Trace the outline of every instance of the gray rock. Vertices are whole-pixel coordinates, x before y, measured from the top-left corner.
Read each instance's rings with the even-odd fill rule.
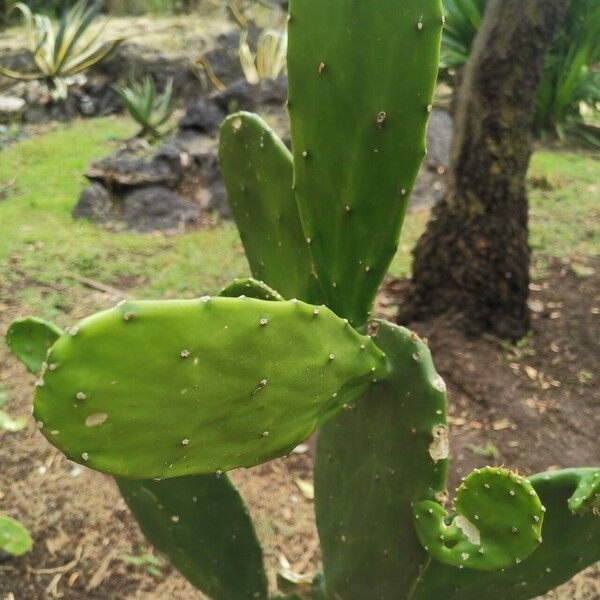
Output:
[[[76,219],[86,219],[92,222],[102,224],[112,222],[119,219],[119,212],[108,191],[101,183],[94,182],[81,193],[78,203],[72,211],[72,216]]]
[[[6,96],[0,95],[0,123],[6,124],[10,124],[20,120],[22,114],[25,107],[25,100],[15,96]]]
[[[453,118],[447,111],[435,108],[431,115],[427,133],[427,155],[425,160],[426,164],[432,167],[447,167],[449,164],[451,147],[453,132]]]
[[[225,111],[213,101],[208,99],[199,99],[189,105],[179,124],[180,131],[185,132],[191,131],[194,133],[200,133],[210,135],[215,135],[218,131],[221,123],[226,115]]]
[[[198,220],[200,212],[198,207],[184,200],[170,189],[160,186],[151,186],[136,190],[126,195],[123,200],[123,220],[128,228],[141,232],[183,230]]]
[[[127,188],[161,184],[174,189],[181,181],[185,169],[189,163],[189,155],[171,144],[161,147],[154,155],[149,157],[133,155],[126,151],[110,155],[91,164],[85,175],[91,181],[101,182],[108,188]]]

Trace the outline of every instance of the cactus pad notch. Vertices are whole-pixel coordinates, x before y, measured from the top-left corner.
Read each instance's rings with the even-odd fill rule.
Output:
[[[541,534],[545,509],[542,505],[534,489],[526,479],[505,469],[488,467],[474,470],[458,488],[454,503],[455,513],[448,515],[443,507],[432,501],[421,501],[415,508],[416,529],[422,543],[435,559],[456,567],[489,570],[504,568],[520,562],[532,553],[542,541]]]

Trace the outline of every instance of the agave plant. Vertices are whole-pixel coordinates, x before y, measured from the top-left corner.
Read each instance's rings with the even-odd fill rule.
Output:
[[[53,99],[63,99],[67,95],[69,79],[101,61],[117,48],[123,39],[103,40],[104,26],[93,32],[90,27],[103,6],[101,0],[91,3],[87,0],[80,0],[63,15],[56,27],[48,16],[33,13],[27,5],[21,2],[16,3],[12,8],[21,12],[24,18],[28,33],[28,46],[33,56],[35,68],[32,72],[22,72],[0,67],[0,75],[17,80],[43,80],[48,82],[52,90]]]
[[[135,82],[126,87],[115,87],[116,91],[131,116],[142,127],[136,136],[151,140],[161,138],[166,132],[163,128],[172,117],[174,109],[172,105],[173,79],[169,79],[162,93],[158,93],[153,79],[147,76],[142,83]]]
[[[247,41],[248,35],[247,29],[241,32],[238,54],[244,75],[249,83],[256,85],[263,79],[275,80],[286,70],[287,41],[287,32],[273,29],[265,29],[259,34],[256,53],[252,51]]]

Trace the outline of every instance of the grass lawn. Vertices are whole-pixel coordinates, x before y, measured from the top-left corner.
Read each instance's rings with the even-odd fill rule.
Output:
[[[105,155],[133,131],[133,125],[123,118],[105,118],[75,122],[14,145],[0,153],[0,301],[19,304],[22,313],[31,312],[63,324],[88,313],[94,306],[78,306],[82,285],[71,277],[75,273],[127,291],[131,298],[190,297],[216,291],[234,277],[246,275],[248,270],[235,226],[229,223],[179,236],[149,235],[109,232],[82,221],[74,221],[69,214],[86,182],[82,175],[91,159]],[[539,254],[571,258],[584,265],[587,256],[600,254],[600,162],[598,154],[541,150],[534,155],[530,174],[531,188],[531,244]],[[428,211],[409,214],[399,250],[390,270],[397,277],[410,272],[410,250],[426,224]],[[28,280],[42,285],[27,285]]]

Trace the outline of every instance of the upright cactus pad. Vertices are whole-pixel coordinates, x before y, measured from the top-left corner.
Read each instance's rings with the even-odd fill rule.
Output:
[[[416,529],[422,543],[435,559],[456,567],[486,570],[502,569],[519,563],[533,552],[542,541],[541,536],[544,508],[531,484],[525,478],[504,469],[490,467],[476,470],[467,477],[458,489],[454,504],[455,511],[450,517],[439,503],[428,501],[421,502],[415,507]]]
[[[55,341],[62,335],[62,331],[52,324],[37,318],[31,317],[14,321],[10,326],[6,335],[6,342],[10,350],[27,368],[31,372],[35,374],[39,373],[46,358],[46,354]]]
[[[328,306],[358,326],[364,322],[381,281],[397,249],[400,231],[412,188],[425,152],[425,136],[438,68],[442,20],[441,0],[290,0],[288,68],[289,76],[289,105],[294,153],[295,188],[304,229]]]
[[[546,509],[542,533],[543,540],[540,546],[527,558],[520,563],[501,571],[490,572],[478,571],[466,568],[460,570],[433,560],[421,580],[412,600],[430,600],[434,598],[443,598],[449,600],[478,600],[485,598],[496,600],[528,600],[541,595],[569,580],[577,573],[600,559],[600,515],[588,510],[575,514],[569,509],[569,500],[580,494],[582,482],[588,482],[600,474],[600,469],[572,469],[538,474],[529,479]]]
[[[392,600],[408,598],[420,574],[430,559],[415,533],[411,505],[424,498],[436,499],[444,495],[448,449],[445,384],[435,370],[429,350],[415,334],[404,328],[382,322],[374,340],[385,353],[391,368],[390,377],[372,388],[349,409],[325,425],[319,433],[315,469],[315,496],[317,521],[322,547],[326,586],[330,598]]]
[[[199,300],[127,303],[87,319],[57,341],[50,351],[47,370],[35,397],[35,416],[43,434],[71,459],[112,475],[141,479],[209,473],[258,464],[288,452],[376,380],[387,375],[385,358],[368,337],[361,336],[326,308],[295,302],[270,302],[247,298],[205,298]]]
[[[135,481],[120,479],[118,483],[121,492],[146,537],[156,549],[167,556],[171,562],[192,584],[215,600],[267,600],[267,583],[262,561],[262,554],[249,516],[241,498],[225,474],[218,476],[214,475],[191,476],[160,481]]]
[[[256,115],[242,112],[231,116],[225,120],[221,128],[219,158],[231,209],[236,221],[253,275],[281,292],[285,297],[320,302],[319,285],[313,272],[311,259],[300,221],[296,200],[292,189],[293,173],[292,156],[285,146],[272,130]]]

